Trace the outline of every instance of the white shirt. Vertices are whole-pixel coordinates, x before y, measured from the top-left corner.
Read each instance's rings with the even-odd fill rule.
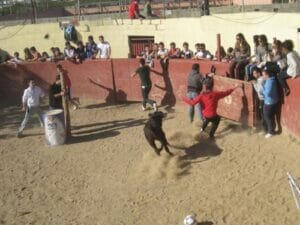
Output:
[[[42,90],[37,86],[32,87],[34,88],[29,87],[26,89],[25,90],[22,99],[23,104],[27,104],[27,105],[29,108],[34,107],[36,107],[40,105],[40,97],[44,97],[44,94]]]
[[[264,82],[264,80],[262,76],[258,78],[254,84],[254,88],[257,93],[260,100],[264,100],[264,95],[263,97],[262,93]]]
[[[287,54],[287,62],[288,66],[287,70],[287,74],[292,77],[300,76],[300,60],[299,55],[294,51],[292,51]]]
[[[110,50],[110,44],[108,42],[104,41],[105,42],[100,43],[102,42],[98,43],[97,48],[98,46],[100,58],[105,59],[110,58],[109,52]]]

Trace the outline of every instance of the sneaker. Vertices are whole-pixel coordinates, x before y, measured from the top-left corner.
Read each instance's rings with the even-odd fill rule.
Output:
[[[153,107],[154,111],[158,111],[157,106],[157,104],[155,103],[153,103]]]
[[[203,128],[200,128],[200,133],[202,133],[204,131]]]
[[[142,106],[142,111],[146,111],[146,107]]]
[[[269,133],[268,132],[265,136],[266,139],[271,138],[273,135]]]
[[[73,110],[77,110],[79,108],[78,105],[74,105],[73,108]]]

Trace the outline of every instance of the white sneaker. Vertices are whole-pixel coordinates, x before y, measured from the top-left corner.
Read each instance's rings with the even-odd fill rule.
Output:
[[[146,111],[146,107],[142,106],[142,111]]]
[[[153,103],[153,107],[154,111],[158,111],[157,106],[157,104],[155,103]]]
[[[269,133],[268,132],[265,136],[266,139],[271,138],[273,135]]]

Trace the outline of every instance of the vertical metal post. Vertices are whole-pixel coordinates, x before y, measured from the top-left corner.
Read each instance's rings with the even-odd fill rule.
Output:
[[[167,0],[163,0],[163,12],[164,20],[166,17],[166,2],[165,1]]]
[[[78,21],[80,21],[80,13],[81,15],[80,10],[80,0],[77,0],[77,7],[78,17]]]
[[[217,61],[221,62],[219,61],[221,61],[221,36],[219,32],[217,35]]]
[[[243,13],[245,9],[244,8],[244,3],[245,5],[244,0],[242,0],[242,11]]]

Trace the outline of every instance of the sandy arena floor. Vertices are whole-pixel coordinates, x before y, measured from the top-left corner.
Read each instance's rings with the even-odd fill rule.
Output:
[[[209,141],[205,134],[200,137],[198,133],[199,123],[188,124],[187,108],[176,108],[175,112],[168,114],[164,122],[164,129],[171,144],[178,148],[170,147],[175,157],[170,157],[164,151],[159,158],[146,142],[143,133],[143,126],[150,111],[142,112],[139,104],[109,106],[87,102],[81,109],[71,112],[73,137],[70,144],[52,148],[45,146],[43,132],[36,122],[24,132],[25,137],[18,139],[14,135],[23,115],[16,106],[0,110],[0,221],[1,225],[172,225],[182,225],[183,218],[192,212],[196,213],[200,225],[300,225],[300,211],[296,209],[285,172],[290,171],[295,177],[300,178],[300,143],[284,134],[267,140],[250,129],[244,129],[238,124],[223,120],[216,134],[216,142]]]

